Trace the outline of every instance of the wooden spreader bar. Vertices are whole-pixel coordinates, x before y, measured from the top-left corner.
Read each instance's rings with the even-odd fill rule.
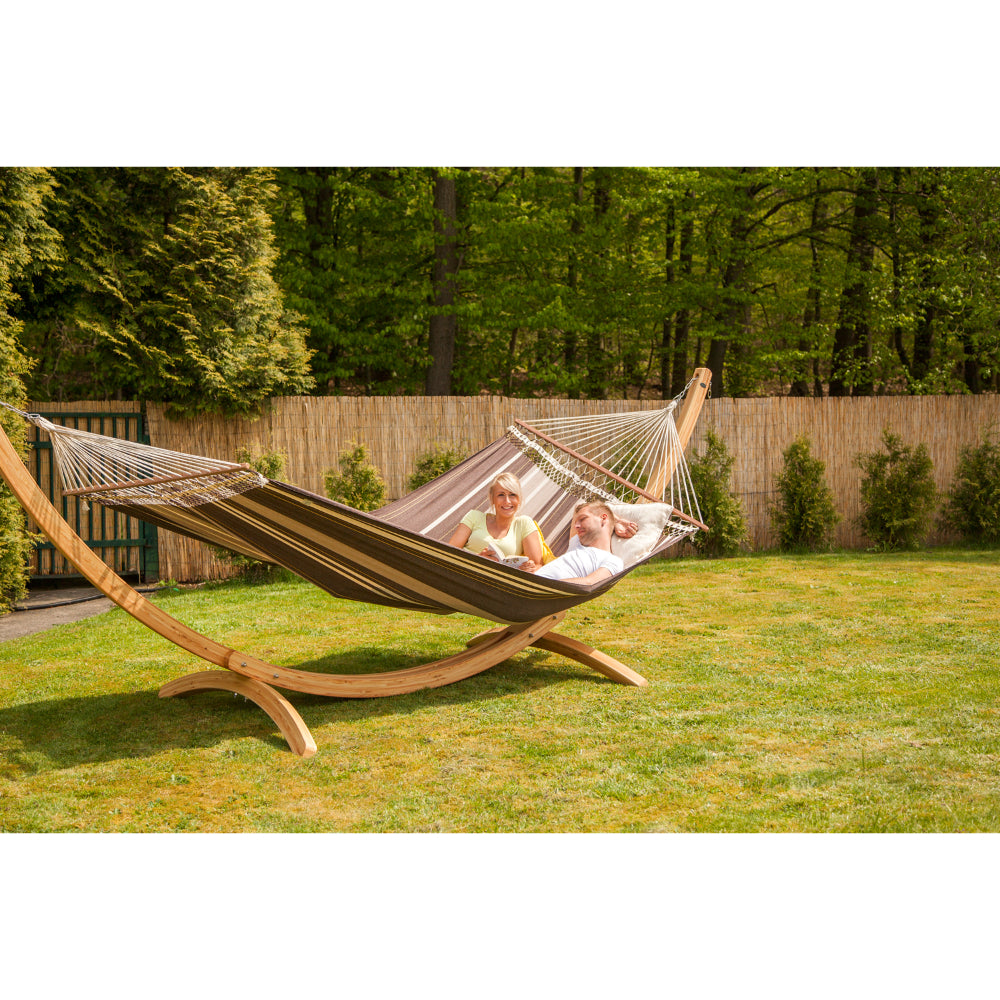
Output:
[[[660,503],[659,498],[610,471],[540,431],[524,421],[517,419],[513,423],[531,434],[544,440],[578,461],[600,473],[607,476],[651,502]],[[708,527],[701,522],[674,507],[670,515],[696,526],[702,530],[709,531]]]
[[[233,464],[223,468],[195,473],[166,476],[126,481],[103,485],[98,487],[85,487],[62,491],[62,496],[72,496],[111,492],[115,490],[162,484],[209,477],[230,472],[251,470],[250,464]]]

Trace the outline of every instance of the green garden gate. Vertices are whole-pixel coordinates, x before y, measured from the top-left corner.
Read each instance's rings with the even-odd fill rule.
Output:
[[[157,527],[111,509],[73,497],[63,497],[51,443],[34,425],[29,425],[29,468],[35,480],[64,518],[84,541],[119,575],[137,577],[143,582],[157,581],[158,577]],[[37,411],[54,423],[100,434],[149,444],[143,414],[138,411],[99,411],[45,410],[40,407]],[[76,570],[43,535],[31,559],[29,570],[31,580],[56,580],[78,576]],[[31,530],[38,529],[29,522]]]

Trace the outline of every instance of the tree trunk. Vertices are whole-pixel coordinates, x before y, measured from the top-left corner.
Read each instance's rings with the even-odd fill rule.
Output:
[[[676,397],[684,388],[690,375],[687,356],[691,321],[690,310],[686,306],[677,311],[674,340],[673,368],[671,377],[670,398]],[[692,193],[687,191],[683,202],[685,215],[680,232],[679,261],[681,280],[685,285],[690,285],[693,266],[694,215],[691,209]],[[691,368],[698,367],[696,362]]]
[[[799,350],[804,356],[812,350],[817,339],[814,332],[821,319],[821,271],[819,253],[819,245],[816,237],[826,216],[819,190],[821,182],[817,175],[816,182],[817,190],[813,200],[809,241],[811,258],[810,269],[810,281],[807,290],[802,326],[802,335],[799,341]],[[806,397],[811,395],[809,379],[811,366],[805,356],[798,366],[798,371],[790,386],[789,396]]]
[[[425,392],[427,396],[447,395],[451,394],[456,325],[456,318],[452,310],[455,302],[458,266],[456,188],[455,179],[434,174],[434,214],[435,248],[432,275],[433,304],[435,308],[429,323],[429,344],[431,363],[425,377]]]
[[[874,261],[874,245],[871,238],[875,212],[878,173],[873,169],[865,169],[861,174],[855,194],[854,211],[847,255],[845,279],[833,348],[829,392],[831,396],[862,395],[870,395],[872,390],[870,366],[870,328],[869,277]]]
[[[660,372],[661,398],[666,399],[672,398],[671,382],[673,338],[676,313],[671,307],[665,311],[663,320],[660,350]],[[667,207],[665,234],[665,273],[668,290],[667,299],[668,306],[672,305],[669,289],[675,284],[675,272],[674,253],[676,240],[675,223],[675,209],[672,201]]]
[[[899,318],[902,309],[903,255],[899,225],[898,210],[902,187],[902,169],[897,167],[892,171],[892,196],[889,201],[888,214],[891,239],[890,250],[893,280],[892,285],[892,304],[895,315]],[[897,319],[892,331],[892,340],[895,351],[908,377],[912,377],[912,365],[906,348],[902,323]]]
[[[928,183],[921,184],[918,196],[919,237],[921,246],[920,275],[921,302],[914,336],[913,359],[913,377],[917,380],[924,380],[931,369],[934,351],[934,338],[940,291],[935,271],[935,264],[939,207],[937,198],[939,187],[938,179],[934,178]]]
[[[587,367],[585,388],[587,398],[596,399],[604,399],[607,395],[607,378],[608,364],[600,330],[593,323],[586,337]],[[594,176],[594,214],[599,226],[611,207],[611,193],[606,168],[595,168],[593,172]],[[606,259],[606,254],[603,250],[598,253],[598,264],[603,265]]]
[[[571,295],[575,296],[578,284],[578,257],[580,238],[582,231],[582,220],[580,207],[583,201],[584,188],[582,167],[575,167],[573,171],[573,194],[572,215],[570,224],[571,240],[567,270],[567,287]],[[567,375],[572,376],[576,370],[578,345],[576,328],[563,330],[563,346],[564,362]],[[578,398],[580,393],[571,381],[568,398]]]

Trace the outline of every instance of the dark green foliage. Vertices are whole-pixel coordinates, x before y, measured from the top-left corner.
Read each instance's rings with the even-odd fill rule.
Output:
[[[271,273],[276,259],[270,214],[275,195],[271,171],[258,169],[68,168],[52,171],[58,186],[49,204],[49,216],[66,245],[64,264],[35,275],[24,296],[25,347],[41,361],[28,389],[35,399],[127,398],[167,402],[174,414],[257,411],[270,395],[302,393],[312,385],[303,330],[287,311]]]
[[[222,547],[210,546],[216,557],[228,563],[236,569],[239,577],[250,582],[263,582],[272,581],[283,572],[281,568],[271,564]],[[242,448],[237,451],[235,462],[247,464],[269,479],[279,479],[283,477],[287,461],[286,456],[280,452],[268,451],[254,456],[248,448]]]
[[[438,446],[422,455],[416,460],[414,473],[409,477],[407,486],[410,492],[441,475],[464,460],[468,456],[457,449],[445,449]]]
[[[730,492],[729,487],[734,460],[730,455],[724,441],[710,428],[706,435],[706,447],[703,454],[696,454],[689,463],[691,477],[704,522],[711,531],[697,533],[692,540],[698,555],[711,558],[736,555],[748,538],[748,526],[742,502]]]
[[[885,451],[858,454],[854,460],[864,474],[861,482],[860,493],[862,511],[856,523],[878,551],[919,548],[929,531],[938,497],[933,475],[933,465],[925,445],[905,446],[901,438],[885,428],[882,435]]]
[[[282,250],[274,272],[291,308],[304,317],[315,378],[321,393],[354,392],[376,395],[421,391],[427,359],[426,338],[430,304],[433,240],[431,171],[421,168],[399,169],[315,167],[280,168],[277,178],[280,191],[274,215],[276,233]]]
[[[32,367],[19,342],[23,324],[13,315],[19,300],[17,289],[24,280],[58,257],[58,241],[56,235],[44,221],[42,204],[52,185],[48,172],[40,169],[0,167],[0,401],[23,409],[26,399],[24,380]],[[8,612],[15,601],[25,593],[27,579],[27,560],[33,544],[25,529],[25,516],[22,508],[5,483],[0,480],[0,614]],[[27,456],[24,419],[0,407],[0,423],[18,454]]]
[[[825,551],[830,548],[833,531],[839,520],[832,492],[824,479],[825,463],[812,456],[809,438],[801,437],[791,443],[783,453],[784,467],[775,480],[780,499],[771,509],[772,524],[778,536],[779,548],[783,551]]]
[[[376,467],[369,463],[367,453],[363,444],[353,443],[338,456],[339,470],[329,469],[324,474],[325,491],[329,498],[361,511],[370,511],[378,509],[386,503],[386,487]]]
[[[965,540],[993,544],[1000,542],[1000,446],[997,442],[994,432],[990,431],[979,446],[968,446],[961,449],[955,475],[949,490],[944,512],[944,522],[958,531]]]

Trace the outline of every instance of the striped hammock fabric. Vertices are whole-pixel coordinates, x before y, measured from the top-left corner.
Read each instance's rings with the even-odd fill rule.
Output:
[[[510,427],[505,436],[416,491],[376,512],[364,513],[292,485],[268,479],[244,466],[165,451],[58,426],[35,414],[26,416],[50,434],[66,492],[114,508],[168,530],[284,567],[336,597],[404,609],[438,613],[463,612],[503,624],[529,622],[591,600],[614,586],[625,574],[588,586],[543,579],[446,544],[464,514],[472,509],[488,510],[488,486],[500,472],[513,472],[522,482],[521,512],[533,517],[556,554],[566,550],[573,508],[584,498],[626,503],[656,499],[614,473],[572,452],[566,453],[550,437],[524,425]],[[657,535],[651,549],[626,568],[626,573],[697,530],[698,522],[678,511]],[[684,469],[682,454],[673,463]]]

